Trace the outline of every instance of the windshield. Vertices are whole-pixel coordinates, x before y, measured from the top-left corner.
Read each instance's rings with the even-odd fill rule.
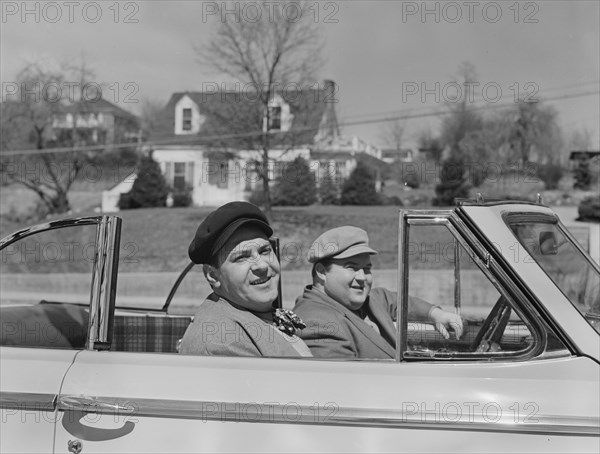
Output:
[[[595,329],[600,333],[600,273],[597,266],[583,253],[565,233],[554,218],[529,220],[523,218],[516,220],[510,220],[509,225],[526,253],[541,266],[546,273]]]

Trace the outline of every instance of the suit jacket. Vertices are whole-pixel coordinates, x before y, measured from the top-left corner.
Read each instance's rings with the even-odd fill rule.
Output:
[[[212,293],[202,304],[194,317],[194,321],[188,327],[182,339],[179,352],[185,354],[231,356],[260,356],[283,357],[298,357],[302,355],[292,346],[291,342],[303,342],[297,336],[291,337],[289,343],[274,326],[262,320],[250,312],[236,308],[223,299]]]
[[[393,359],[395,355],[396,329],[394,323],[396,316],[396,294],[382,288],[373,288],[361,310],[378,326],[380,333],[370,326],[357,314],[331,298],[323,292],[315,289],[310,285],[305,288],[302,296],[297,299],[294,311],[306,324],[306,328],[299,332],[299,336],[306,342],[315,357],[338,358],[356,358]]]

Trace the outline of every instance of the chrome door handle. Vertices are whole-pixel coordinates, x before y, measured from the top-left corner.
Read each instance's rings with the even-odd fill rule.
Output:
[[[58,400],[58,410],[74,410],[88,412],[92,412],[111,413],[115,412],[122,413],[132,413],[135,409],[133,405],[127,404],[124,405],[117,402],[110,402],[102,398],[83,396],[61,396]]]

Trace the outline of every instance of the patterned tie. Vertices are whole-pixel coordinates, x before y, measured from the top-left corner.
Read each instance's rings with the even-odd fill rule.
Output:
[[[293,336],[297,329],[302,329],[306,327],[303,321],[295,314],[291,310],[279,308],[274,308],[273,313],[273,325],[278,329],[289,336]]]

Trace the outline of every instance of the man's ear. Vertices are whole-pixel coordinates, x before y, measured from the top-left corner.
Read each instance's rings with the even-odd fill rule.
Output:
[[[321,263],[316,263],[315,266],[315,275],[319,283],[324,283],[326,276],[326,270],[327,272],[325,265]]]
[[[218,274],[218,272],[213,266],[209,265],[205,271],[205,276],[208,282],[211,286],[211,287],[216,288],[220,287],[220,282]]]

